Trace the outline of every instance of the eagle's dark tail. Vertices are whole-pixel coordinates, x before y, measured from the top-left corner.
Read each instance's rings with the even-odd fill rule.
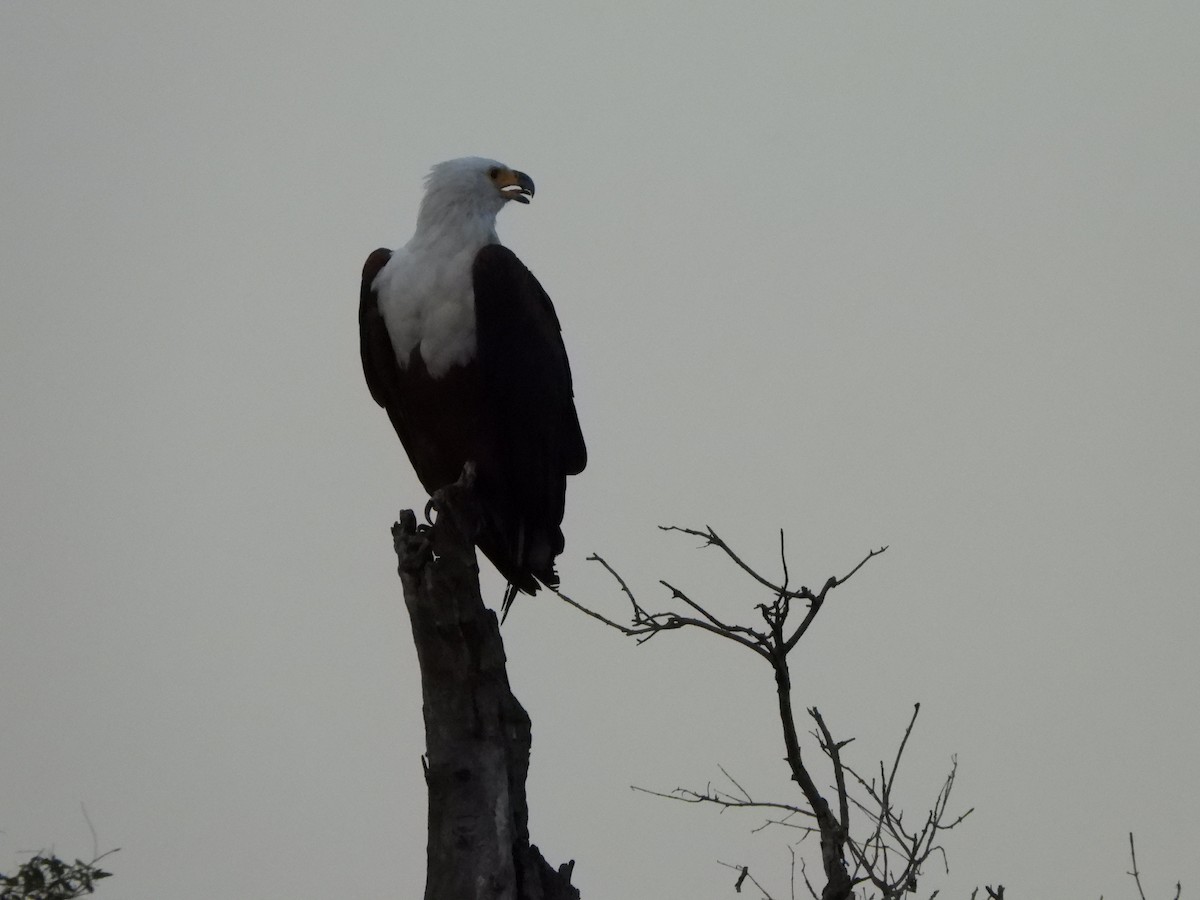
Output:
[[[506,586],[502,603],[501,626],[506,619],[518,591],[518,587],[510,581]]]
[[[520,527],[498,531],[490,528],[480,535],[477,542],[478,547],[493,564],[508,583],[502,600],[501,621],[505,620],[517,593],[535,594],[542,584],[555,589],[560,582],[554,566],[555,557],[562,551],[564,543],[561,530],[557,525],[543,526],[539,528]]]

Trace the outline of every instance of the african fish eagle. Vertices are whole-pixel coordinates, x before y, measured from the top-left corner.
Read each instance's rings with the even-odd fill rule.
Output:
[[[571,372],[553,304],[535,277],[496,236],[495,216],[511,199],[526,205],[535,192],[531,177],[493,160],[471,157],[439,163],[429,173],[413,237],[399,250],[378,249],[370,254],[363,268],[359,315],[362,364],[372,397],[387,413],[423,486],[430,494],[460,478],[467,461],[475,464],[475,495],[483,517],[476,544],[508,582],[502,606],[505,615],[517,591],[534,594],[540,583],[558,586],[554,562],[565,546],[561,529],[567,477],[585,469],[586,451],[574,403]]]

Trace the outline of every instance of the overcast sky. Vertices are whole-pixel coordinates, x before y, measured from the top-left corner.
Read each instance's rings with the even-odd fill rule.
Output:
[[[425,822],[419,682],[388,531],[397,509],[425,502],[389,424],[362,383],[355,329],[359,269],[369,251],[408,240],[428,166],[457,155],[491,155],[531,174],[539,188],[533,205],[503,211],[499,230],[555,298],[573,365],[590,467],[569,486],[563,585],[572,596],[617,617],[623,600],[588,554],[604,554],[647,605],[666,605],[665,577],[728,618],[752,621],[763,595],[710,552],[656,524],[713,525],[766,574],[778,573],[778,529],[785,529],[793,579],[819,584],[883,543],[891,548],[834,595],[794,660],[798,707],[817,706],[862,768],[891,753],[916,700],[923,708],[900,787],[914,816],[929,805],[955,753],[961,770],[952,808],[977,810],[947,841],[951,875],[927,874],[920,891],[965,898],[975,884],[1004,882],[1013,897],[1129,897],[1127,832],[1136,832],[1148,896],[1194,876],[1198,823],[1200,583],[1200,7],[1191,2],[458,4],[8,2],[0,13],[0,871],[38,849],[91,854],[84,804],[117,876],[99,896],[135,900],[223,897],[416,897],[423,886]],[[734,898],[729,862],[746,863],[777,896],[788,896],[788,833],[628,790],[703,785],[727,770],[758,795],[789,798],[768,668],[750,654],[685,633],[635,646],[551,598],[520,598],[504,629],[514,688],[534,720],[530,829],[551,862],[573,858],[585,898]],[[484,562],[484,592],[498,605],[503,585]]]

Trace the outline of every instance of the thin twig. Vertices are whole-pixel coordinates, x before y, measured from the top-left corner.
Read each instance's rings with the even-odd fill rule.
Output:
[[[920,704],[918,701],[914,706],[913,714],[906,729],[894,761],[891,773],[889,777],[887,789],[889,793],[894,783],[902,755],[907,744],[920,709]]]
[[[85,804],[81,802],[81,811],[87,825],[91,834],[92,840],[93,851],[92,855],[93,859],[93,863],[99,859],[98,842],[97,833],[91,820],[87,812]]]
[[[819,900],[819,896],[810,881],[807,877],[805,860],[801,859],[801,874],[806,886],[814,900]]]
[[[669,793],[644,788],[634,785],[631,789],[643,793],[680,802],[695,804],[710,803],[726,808],[778,809],[785,810],[791,814],[814,817],[814,813],[809,810],[787,804],[767,801],[744,801],[714,793],[701,793],[683,788],[677,788]]]
[[[1141,900],[1146,900],[1145,894],[1140,881],[1140,876],[1137,867],[1135,846],[1134,845],[1134,837],[1132,832],[1129,832],[1129,839],[1131,858],[1133,869],[1128,873],[1134,878]]]
[[[782,586],[786,592],[787,587],[788,588],[790,580],[785,549],[784,531],[781,527],[780,532],[780,554],[783,576],[783,581]]]
[[[741,793],[748,802],[751,798],[747,791],[726,771],[724,767],[719,764],[718,767],[725,776]]]
[[[632,592],[623,578],[605,559],[596,554],[592,554],[586,560],[599,562],[606,570],[618,583],[622,591],[628,598],[634,610],[635,616],[635,623],[646,618],[645,612],[637,602]]]

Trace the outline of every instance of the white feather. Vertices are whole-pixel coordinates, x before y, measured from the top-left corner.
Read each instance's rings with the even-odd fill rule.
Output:
[[[429,176],[414,235],[406,245],[395,252],[374,281],[379,306],[401,369],[408,365],[413,348],[418,346],[431,377],[441,377],[452,367],[470,362],[476,351],[472,264],[482,246],[499,242],[495,229],[496,216],[506,201],[487,173],[502,163],[472,156],[435,165]]]

